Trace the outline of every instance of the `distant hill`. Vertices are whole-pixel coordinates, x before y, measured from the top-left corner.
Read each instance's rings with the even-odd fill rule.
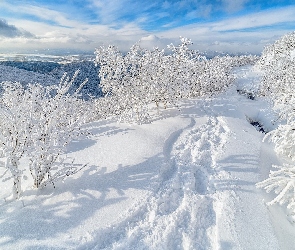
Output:
[[[20,82],[24,85],[31,83],[39,83],[45,85],[57,84],[62,76],[66,72],[70,78],[73,76],[76,70],[80,70],[76,80],[75,81],[73,86],[70,90],[70,94],[88,77],[88,83],[83,87],[81,91],[83,98],[89,98],[89,96],[96,97],[102,96],[102,92],[99,86],[98,69],[95,65],[93,61],[88,60],[78,61],[63,63],[58,62],[40,61],[0,61],[0,82],[7,81],[16,82]]]

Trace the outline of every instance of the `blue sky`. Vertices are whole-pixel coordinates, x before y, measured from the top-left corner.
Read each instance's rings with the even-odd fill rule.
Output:
[[[129,0],[65,0],[61,1],[47,0],[0,0],[0,54],[7,51],[22,52],[50,52],[56,50],[65,51],[72,50],[93,52],[96,46],[113,44],[126,51],[131,45],[140,40],[143,47],[162,46],[172,43],[177,43],[180,36],[189,37],[194,43],[194,48],[203,51],[221,51],[230,53],[243,52],[258,53],[262,51],[263,47],[285,34],[295,30],[295,5],[294,0],[284,1],[276,0],[263,1],[255,0],[178,0],[173,1],[143,0],[139,1]]]

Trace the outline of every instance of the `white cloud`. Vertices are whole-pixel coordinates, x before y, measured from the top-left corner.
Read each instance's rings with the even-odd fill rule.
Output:
[[[221,32],[250,29],[254,29],[256,28],[272,26],[284,23],[295,23],[295,7],[287,7],[289,8],[284,8],[268,11],[262,11],[257,13],[245,15],[240,17],[236,17],[220,21],[203,23],[199,24],[193,24],[181,27],[168,31],[169,35],[172,32],[184,30],[182,31],[186,32],[197,33],[199,34],[205,31],[217,32]]]
[[[240,10],[244,8],[246,3],[250,1],[248,0],[222,0],[223,5],[223,9],[224,7],[225,11],[230,12],[235,12]]]
[[[209,4],[210,5],[201,5],[195,10],[190,11],[186,14],[186,18],[190,20],[191,19],[197,18],[201,17],[208,18],[212,13],[213,6]]]
[[[93,0],[92,3],[94,7],[95,8],[100,20],[100,22],[105,23],[111,23],[115,22],[117,18],[121,15],[125,8],[124,7],[129,5],[124,5],[126,4],[126,0],[119,0],[107,1],[97,0]]]
[[[165,48],[167,45],[168,44],[170,43],[169,40],[160,38],[154,34],[149,34],[151,35],[143,36],[139,41],[139,43],[142,48],[151,49],[157,47],[161,49]]]
[[[213,29],[219,31],[239,30],[243,29],[256,28],[267,26],[272,26],[278,24],[289,22],[290,23],[295,22],[295,7],[287,7],[289,8],[284,8],[267,11],[263,11],[256,13],[251,14],[240,17],[234,18],[228,20],[222,21],[209,25]]]
[[[122,23],[126,23],[125,17],[132,16],[137,20],[138,16],[147,15],[143,13],[149,10],[154,6],[155,6],[154,1],[147,2],[145,1],[120,0],[106,1],[102,0],[92,0],[93,10],[96,12],[101,23],[106,24],[118,26]]]
[[[158,38],[157,36],[152,34],[153,35],[149,35],[141,38],[141,41],[153,41],[151,42],[155,41],[158,41],[159,40],[159,36]]]
[[[0,2],[0,8],[4,8],[9,11],[13,13],[29,15],[33,16],[41,20],[48,21],[55,23],[55,25],[74,27],[80,24],[78,22],[70,19],[66,17],[64,13],[58,11],[43,7],[35,5],[27,4],[18,4],[16,7],[13,2],[11,3]]]
[[[162,5],[162,8],[167,9],[171,7],[171,4],[166,0],[165,0]]]

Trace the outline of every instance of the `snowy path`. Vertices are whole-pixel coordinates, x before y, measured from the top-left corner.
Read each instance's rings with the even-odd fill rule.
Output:
[[[280,249],[279,245],[269,218],[269,214],[259,191],[255,187],[255,183],[260,181],[260,150],[262,138],[262,134],[255,130],[247,121],[242,109],[237,104],[239,99],[243,108],[252,101],[236,95],[234,98],[218,99],[211,102],[198,102],[199,114],[193,113],[188,114],[191,120],[190,126],[175,132],[167,139],[163,149],[163,154],[166,160],[158,176],[158,188],[145,200],[143,205],[137,205],[128,211],[125,221],[115,228],[115,235],[100,237],[96,244],[90,245],[89,249],[207,249]]]

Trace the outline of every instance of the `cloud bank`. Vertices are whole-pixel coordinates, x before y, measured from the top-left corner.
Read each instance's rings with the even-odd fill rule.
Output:
[[[116,0],[109,1],[103,0],[89,0],[81,1],[65,0],[62,4],[44,0],[11,2],[7,0],[1,0],[0,5],[2,19],[0,19],[0,53],[6,50],[15,51],[50,50],[75,50],[85,51],[92,53],[97,46],[112,44],[118,46],[120,50],[127,51],[133,43],[140,41],[143,46],[150,48],[154,46],[164,48],[167,44],[179,42],[179,36],[188,37],[194,42],[193,48],[203,51],[221,51],[229,53],[247,52],[259,54],[265,45],[272,42],[284,34],[295,30],[295,5],[279,6],[272,8],[264,8],[261,3],[253,0],[198,0],[158,1],[154,0],[148,1]]]

